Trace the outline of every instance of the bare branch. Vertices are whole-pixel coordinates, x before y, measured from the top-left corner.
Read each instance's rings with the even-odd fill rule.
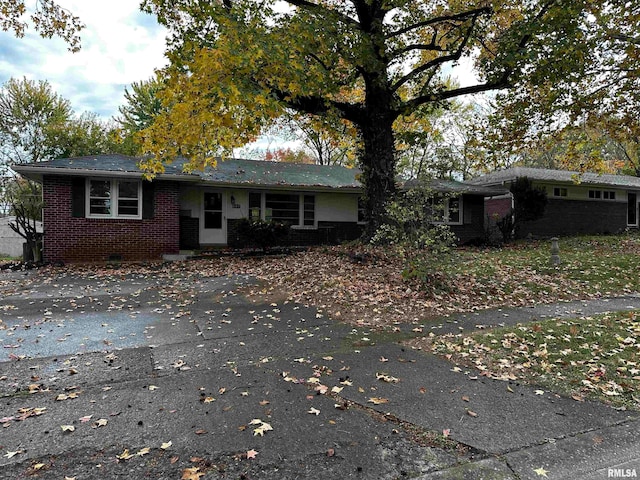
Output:
[[[481,7],[479,8],[456,14],[447,15],[436,17],[404,27],[387,35],[387,38],[392,38],[417,29],[441,23],[453,21],[454,22],[463,22],[471,18],[475,19],[479,16],[485,14],[489,15],[493,13],[493,9],[490,7]]]

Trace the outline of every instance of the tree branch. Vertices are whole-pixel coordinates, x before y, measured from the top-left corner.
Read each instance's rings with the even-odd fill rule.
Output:
[[[395,37],[419,28],[450,21],[457,22],[461,22],[473,17],[474,19],[483,14],[489,14],[493,13],[493,9],[490,7],[481,7],[457,14],[445,15],[420,22],[405,27],[396,31],[392,32],[387,35],[387,39]]]
[[[451,61],[456,61],[460,59],[473,33],[474,28],[481,13],[477,13],[471,20],[471,23],[462,37],[462,40],[455,52],[437,58],[425,63],[406,74],[391,87],[394,92],[398,90],[403,85],[420,74],[430,69]]]
[[[334,16],[344,23],[349,24],[358,28],[361,29],[361,24],[354,19],[337,11],[330,9],[318,4],[311,2],[307,0],[284,0],[289,4],[297,7],[306,9],[313,12],[314,11],[320,12],[323,17]]]

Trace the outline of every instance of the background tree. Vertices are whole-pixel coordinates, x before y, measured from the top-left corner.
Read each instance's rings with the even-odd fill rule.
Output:
[[[0,28],[5,31],[12,31],[17,37],[22,37],[29,26],[27,22],[28,17],[36,32],[45,38],[50,38],[55,35],[61,37],[69,46],[69,50],[74,52],[80,50],[80,32],[84,27],[79,18],[75,16],[52,0],[34,0],[35,8],[29,12],[24,0],[0,0]]]
[[[140,146],[136,139],[136,135],[141,131],[149,127],[153,122],[155,118],[163,109],[161,100],[159,94],[162,88],[162,82],[156,78],[151,78],[145,81],[135,82],[131,84],[131,89],[125,88],[125,104],[119,107],[119,116],[115,117],[115,122],[119,126],[119,130],[114,130],[113,134],[118,138],[121,146],[119,150],[123,150],[129,154],[136,155],[140,152]]]
[[[398,118],[408,116],[425,105],[440,105],[460,96],[504,88],[529,78],[539,79],[547,72],[551,79],[566,72],[556,67],[577,51],[579,55],[584,29],[591,27],[587,17],[589,0],[510,1],[426,0],[305,0],[267,1],[234,0],[204,3],[194,0],[144,0],[144,9],[157,15],[159,22],[169,28],[168,54],[172,63],[164,72],[168,86],[162,97],[172,111],[159,117],[145,133],[145,148],[156,155],[144,165],[152,173],[162,171],[162,165],[180,153],[192,159],[192,167],[212,162],[214,155],[252,141],[286,109],[317,116],[334,115],[351,123],[357,129],[361,148],[358,158],[363,174],[369,218],[367,233],[370,237],[384,219],[384,204],[395,191],[396,159],[394,123]],[[476,84],[462,87],[448,86],[442,75],[443,69],[454,65],[466,56],[474,57],[482,79]]]
[[[25,79],[9,79],[0,90],[0,142],[2,146],[0,152],[0,165],[6,167],[10,163],[34,163],[50,158],[52,151],[55,147],[55,135],[72,117],[72,110],[69,102],[61,97],[53,91],[49,83],[45,81],[36,81]]]
[[[563,31],[548,32],[547,36],[556,40],[566,52],[566,58],[560,62],[547,61],[543,57],[538,60],[545,69],[539,69],[537,74],[517,79],[516,88],[499,94],[495,103],[499,107],[492,119],[494,134],[492,144],[515,155],[548,151],[554,152],[551,157],[545,154],[539,157],[548,165],[553,165],[556,158],[567,167],[578,170],[610,171],[609,161],[613,152],[630,167],[637,162],[634,144],[639,129],[640,105],[640,3],[621,0],[585,1],[582,14],[574,19],[573,24],[581,25],[580,42],[573,44],[565,39]],[[569,147],[568,153],[563,160],[562,153],[552,144],[558,142]]]

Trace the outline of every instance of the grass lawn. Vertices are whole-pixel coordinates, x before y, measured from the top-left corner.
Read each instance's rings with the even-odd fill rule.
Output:
[[[640,320],[633,311],[596,316],[572,319],[550,320],[464,336],[447,336],[435,337],[429,345],[431,350],[461,364],[476,368],[489,377],[507,380],[518,380],[534,384],[581,401],[588,397],[623,407],[640,409]],[[421,340],[415,340],[412,345],[420,346]]]

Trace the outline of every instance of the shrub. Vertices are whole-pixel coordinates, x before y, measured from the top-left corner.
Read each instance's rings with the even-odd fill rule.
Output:
[[[434,195],[431,191],[425,188],[417,188],[409,190],[387,205],[387,221],[378,230],[371,241],[373,244],[393,246],[402,257],[404,265],[402,275],[405,280],[417,283],[420,288],[432,292],[450,290],[450,276],[448,271],[452,261],[451,253],[456,239],[448,225],[433,222],[442,217],[443,197]]]
[[[238,226],[238,233],[239,241],[242,246],[254,246],[262,249],[265,253],[270,249],[277,246],[281,246],[285,244],[289,235],[290,225],[279,222],[256,220],[242,219]]]

